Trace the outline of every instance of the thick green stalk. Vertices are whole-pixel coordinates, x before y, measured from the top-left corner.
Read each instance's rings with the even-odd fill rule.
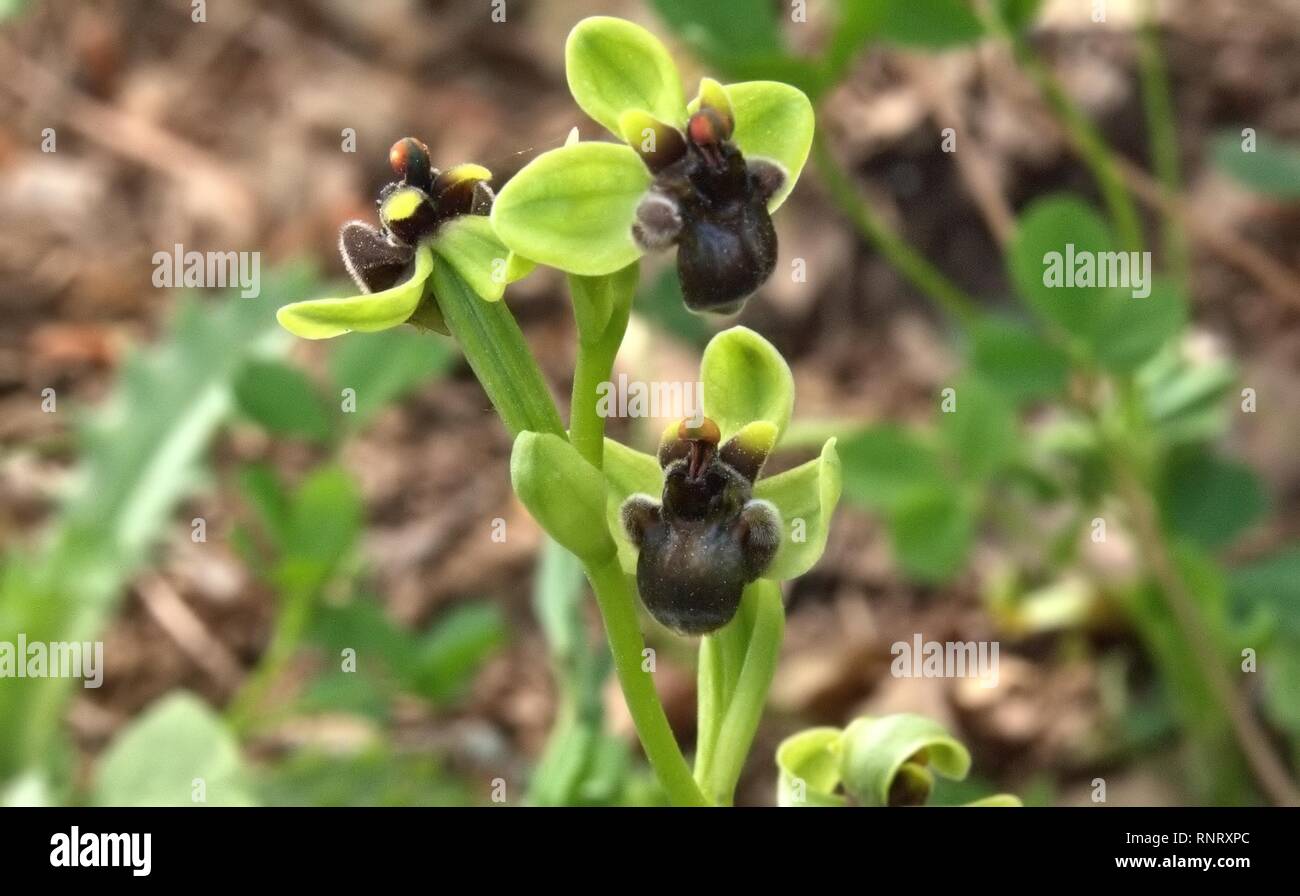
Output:
[[[957,286],[934,266],[916,249],[875,214],[870,205],[861,199],[852,180],[835,159],[820,137],[814,141],[813,156],[819,173],[832,199],[868,242],[872,244],[898,272],[917,288],[933,299],[959,324],[969,325],[977,314],[978,306],[974,298]]]
[[[784,610],[779,584],[770,580],[758,579],[746,588],[742,601],[752,604],[752,626],[742,665],[722,723],[704,787],[706,795],[719,805],[730,805],[763,711],[777,664],[784,627]]]
[[[441,313],[488,396],[513,434],[528,431],[566,435],[543,379],[517,325],[504,302],[489,303],[476,296],[452,269],[436,259],[432,277]],[[601,611],[616,669],[628,708],[647,756],[672,803],[679,805],[709,805],[694,781],[664,713],[650,673],[641,671],[644,645],[635,610],[634,598],[615,554],[601,563],[585,568]],[[619,298],[630,307],[631,293],[621,288],[636,281],[634,269],[612,275],[607,285],[611,306],[596,342],[613,339]],[[628,313],[626,308],[617,327],[617,341],[621,341]],[[596,319],[579,312],[580,328]],[[589,425],[598,426],[603,442],[603,419]],[[579,414],[586,415],[588,410],[584,399]],[[590,414],[595,417],[594,391]],[[614,354],[607,352],[611,365]]]
[[[1031,77],[1097,182],[1110,219],[1122,247],[1129,251],[1141,251],[1144,242],[1137,207],[1123,180],[1112,151],[1099,131],[1068,94],[1049,68],[1036,53],[1025,31],[1013,31],[994,15],[990,23],[992,28],[1010,42],[1016,60]]]
[[[644,667],[644,644],[628,580],[615,556],[587,570],[601,612],[623,694],[648,760],[673,804],[689,806],[708,806],[709,802],[696,784],[668,722],[654,685],[653,674]]]
[[[474,293],[455,271],[436,256],[431,277],[440,310],[452,335],[460,346],[466,359],[512,436],[524,431],[565,435],[564,428],[548,388],[515,320],[504,301],[487,302]]]
[[[717,755],[716,750],[724,720],[739,679],[753,630],[755,611],[755,601],[744,599],[734,619],[720,630],[701,639],[697,680],[698,706],[695,766],[695,779],[704,787],[711,776]]]
[[[610,379],[613,363],[626,331],[639,271],[636,263],[610,275],[598,277],[568,276],[578,333],[578,346],[570,410],[570,440],[584,458],[598,469],[603,469],[605,418],[599,411],[599,386]]]

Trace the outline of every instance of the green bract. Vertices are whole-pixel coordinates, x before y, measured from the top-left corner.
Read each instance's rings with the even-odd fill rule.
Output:
[[[775,433],[776,443],[789,422],[794,398],[793,382],[788,366],[775,348],[758,334],[744,327],[734,327],[716,335],[706,348],[700,369],[704,390],[704,414],[718,424],[723,441],[752,424],[767,424]],[[783,525],[781,546],[762,578],[778,581],[794,578],[811,569],[824,551],[831,516],[840,497],[840,465],[833,438],[824,444],[820,456],[784,473],[756,481],[753,497],[769,501],[778,509]],[[606,516],[618,546],[620,562],[629,574],[636,572],[636,549],[624,533],[619,510],[628,497],[635,494],[660,495],[664,487],[664,474],[656,458],[609,439],[605,440]]]
[[[788,197],[810,152],[815,118],[809,100],[800,90],[779,82],[757,81],[720,86],[705,78],[698,97],[688,106],[685,102],[680,77],[666,49],[652,34],[637,25],[612,17],[592,17],[579,22],[570,34],[566,50],[566,69],[570,89],[580,108],[618,138],[640,140],[638,135],[664,124],[680,131],[703,97],[720,90],[715,103],[728,102],[734,117],[733,141],[747,159],[776,162],[786,177],[766,203],[772,212]],[[512,250],[532,260],[570,272],[593,276],[612,273],[642,255],[631,230],[638,204],[651,186],[651,173],[632,146],[601,143],[577,143],[544,153],[523,169],[501,190],[491,216],[498,235]],[[629,123],[643,123],[628,135]]]
[[[953,780],[963,780],[970,768],[970,753],[939,724],[922,716],[904,713],[875,718],[863,716],[843,730],[826,727],[809,729],[787,738],[778,748],[776,757],[779,768],[778,801],[781,806],[846,806],[851,798],[857,805],[878,807],[923,804],[928,800],[936,773]],[[1020,806],[1020,799],[1008,794],[998,794],[967,804],[973,806]]]

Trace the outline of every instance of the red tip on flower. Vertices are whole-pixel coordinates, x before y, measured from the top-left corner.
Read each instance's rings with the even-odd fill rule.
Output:
[[[698,146],[706,146],[721,143],[724,139],[724,124],[716,112],[709,108],[702,108],[690,117],[687,128],[689,139]]]
[[[427,170],[429,165],[429,154],[428,147],[422,142],[412,137],[407,137],[398,141],[390,148],[389,157],[390,166],[397,175],[405,178],[408,172],[412,167],[416,170]]]

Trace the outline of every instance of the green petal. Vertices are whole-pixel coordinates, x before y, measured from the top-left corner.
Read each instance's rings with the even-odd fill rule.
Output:
[[[679,74],[667,50],[657,38],[642,27],[618,18],[597,16],[583,19],[570,31],[565,52],[567,81],[574,99],[587,114],[614,134],[619,134],[619,118],[627,110],[638,109],[680,127],[685,121],[684,96]]]
[[[615,546],[602,520],[604,486],[600,471],[585,460],[569,442],[555,434],[524,431],[516,437],[511,458],[511,479],[515,492],[537,522],[552,538],[584,562],[590,564],[601,563],[614,554]]]
[[[607,485],[606,500],[606,520],[618,548],[619,560],[626,573],[634,574],[636,569],[637,549],[628,539],[622,525],[620,510],[625,500],[633,494],[646,494],[658,499],[663,491],[663,475],[657,460],[652,456],[628,447],[608,437],[605,441],[604,470]]]
[[[771,501],[779,509],[784,530],[781,545],[769,568],[763,574],[765,578],[780,580],[792,579],[802,575],[815,565],[824,551],[832,517],[841,493],[841,468],[835,445],[836,440],[832,438],[826,442],[819,457],[793,469],[769,478],[760,478],[753,492],[756,498]],[[803,540],[795,541],[794,535],[800,535]]]
[[[724,89],[730,101],[735,120],[734,141],[747,159],[760,158],[778,163],[786,171],[786,181],[769,202],[769,210],[775,211],[791,192],[809,155],[814,134],[815,118],[812,104],[803,92],[787,84],[770,81],[752,81],[725,85]],[[700,101],[699,97],[690,104],[691,111],[697,109]]]
[[[951,779],[960,780],[969,772],[970,753],[938,723],[919,715],[904,713],[875,718],[865,717],[855,721],[845,729],[841,773],[847,790],[866,806],[888,806],[891,788],[905,763],[927,767]],[[915,758],[921,750],[925,751],[923,761]],[[913,775],[913,784],[920,777]]]
[[[992,795],[964,804],[965,807],[1023,807],[1023,803],[1020,798],[1012,794],[1003,794]]]
[[[499,301],[509,280],[509,251],[496,235],[488,218],[481,215],[461,215],[442,224],[431,242],[433,250],[454,269],[476,294],[488,301]]]
[[[789,367],[774,346],[754,331],[744,327],[737,326],[717,334],[706,347],[701,362],[704,410],[718,425],[724,440],[736,433],[746,424],[758,420],[765,420],[776,426],[779,433],[784,431],[789,422],[794,402],[794,383]]]
[[[391,328],[406,322],[414,313],[424,294],[426,281],[432,269],[432,254],[428,247],[422,246],[416,249],[413,274],[408,280],[380,292],[343,298],[308,300],[283,306],[277,312],[277,320],[287,330],[300,337],[310,339],[326,339],[352,331],[369,332]]]
[[[778,747],[776,757],[779,770],[778,805],[785,807],[818,806],[843,806],[846,802],[835,792],[840,782],[840,766],[844,732],[834,727],[818,727],[802,731],[785,739]]]
[[[550,150],[536,158],[505,185],[497,198],[490,218],[498,236],[511,250],[529,259],[567,272],[591,276],[608,274],[628,266],[642,255],[631,234],[637,207],[650,185],[652,177],[634,150],[622,144],[585,142]]]

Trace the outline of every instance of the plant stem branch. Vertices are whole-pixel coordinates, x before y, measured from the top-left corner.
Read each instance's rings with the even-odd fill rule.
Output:
[[[1143,0],[1139,33],[1139,62],[1145,115],[1150,136],[1153,166],[1162,186],[1171,194],[1179,193],[1181,180],[1174,112],[1168,75],[1161,50],[1154,0]],[[1167,210],[1163,216],[1163,241],[1166,265],[1182,290],[1186,292],[1189,285],[1189,261],[1186,239],[1177,216]]]
[[[914,286],[932,298],[961,325],[967,326],[974,320],[978,307],[974,298],[954,284],[907,241],[880,219],[858,193],[856,186],[832,154],[821,138],[816,138],[813,149],[814,163],[832,199],[865,239],[873,245],[897,271]]]
[[[1196,654],[1198,663],[1216,700],[1226,715],[1241,750],[1265,793],[1276,804],[1290,806],[1300,805],[1300,793],[1283,762],[1270,750],[1268,734],[1247,709],[1225,672],[1223,660],[1213,649],[1213,641],[1193,595],[1185,583],[1170,553],[1162,533],[1154,505],[1145,487],[1126,463],[1116,460],[1113,465],[1120,494],[1129,509],[1137,541],[1185,638]]]

